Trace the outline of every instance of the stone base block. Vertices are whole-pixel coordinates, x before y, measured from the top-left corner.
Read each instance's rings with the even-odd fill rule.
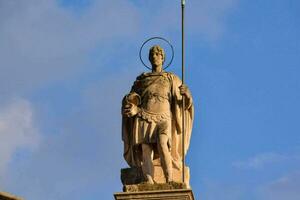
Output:
[[[159,165],[155,166],[154,167],[154,181],[157,183],[166,183],[166,181],[162,167]],[[173,181],[178,183],[182,182],[182,171],[174,167],[173,168]],[[188,185],[189,182],[190,174],[189,167],[185,167],[185,181],[188,186],[189,184]]]
[[[187,184],[182,183],[172,182],[168,183],[153,184],[145,183],[140,184],[124,185],[123,188],[123,192],[134,192],[151,191],[168,190],[184,189],[188,189],[186,185]]]
[[[125,169],[121,169],[121,180],[123,184],[123,185],[127,185],[138,184],[144,182],[145,182],[145,180],[143,176],[143,173],[141,168],[123,168]],[[162,167],[159,165],[154,165],[154,175],[153,179],[155,182],[156,183],[166,183],[166,180],[163,171]],[[173,181],[178,183],[182,182],[182,171],[174,167],[173,168]],[[185,183],[189,189],[189,180],[190,176],[189,167],[185,167]]]
[[[194,200],[194,198],[192,190],[186,189],[178,189],[176,190],[154,191],[138,192],[128,192],[118,193],[114,194],[115,200]]]

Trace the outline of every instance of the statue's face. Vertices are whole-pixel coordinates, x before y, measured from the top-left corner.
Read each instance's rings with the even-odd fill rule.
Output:
[[[154,66],[162,66],[163,62],[163,56],[160,51],[159,51],[155,49],[150,53],[150,61],[153,67]]]

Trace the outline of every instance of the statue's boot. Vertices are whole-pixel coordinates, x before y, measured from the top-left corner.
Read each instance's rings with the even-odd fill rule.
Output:
[[[146,183],[149,184],[154,184],[155,183],[153,179],[150,175],[145,175]]]

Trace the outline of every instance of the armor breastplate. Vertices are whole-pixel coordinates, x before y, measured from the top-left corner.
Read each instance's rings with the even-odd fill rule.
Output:
[[[145,77],[141,80],[139,89],[139,93],[141,97],[141,106],[140,104],[141,111],[138,115],[142,118],[148,121],[153,121],[157,122],[163,119],[171,119],[171,104],[170,106],[171,99],[171,84],[167,76],[163,74],[157,75],[152,75]]]

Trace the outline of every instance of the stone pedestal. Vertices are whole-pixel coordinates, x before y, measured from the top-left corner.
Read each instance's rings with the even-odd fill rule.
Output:
[[[194,200],[194,197],[189,185],[189,178],[190,176],[188,167],[185,167],[185,183],[182,183],[182,170],[177,167],[173,164],[173,181],[167,183],[159,159],[153,161],[153,179],[156,184],[148,184],[143,175],[142,169],[138,167],[128,168],[121,169],[121,180],[123,184],[123,192],[114,194],[116,200]]]
[[[188,189],[176,189],[174,190],[161,190],[153,191],[133,192],[128,192],[118,193],[114,194],[115,200],[194,200],[194,196],[193,195],[192,190]]]
[[[121,169],[121,180],[123,184],[123,185],[127,185],[138,184],[146,181],[144,178],[143,173],[141,168],[123,168],[125,169]],[[159,184],[163,183],[167,183],[164,175],[163,170],[159,162],[154,162],[153,174],[153,178],[154,182]],[[173,181],[178,183],[182,182],[182,171],[173,166]],[[185,167],[185,184],[188,189],[189,187],[189,177],[190,179],[189,167]]]

